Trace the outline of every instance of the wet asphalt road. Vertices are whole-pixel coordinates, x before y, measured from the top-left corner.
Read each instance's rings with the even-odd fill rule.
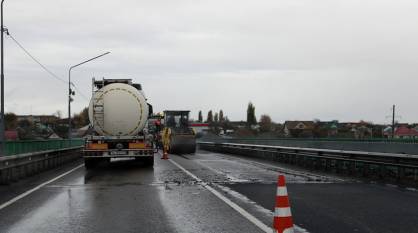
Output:
[[[0,232],[239,232],[264,232],[210,192],[198,182],[172,163],[155,158],[155,168],[148,168],[131,161],[119,161],[88,171],[82,167],[56,181],[45,186],[5,208],[0,210]],[[296,224],[310,232],[328,232],[332,233],[359,232],[418,232],[418,193],[394,187],[374,184],[367,184],[291,168],[275,163],[202,151],[194,155],[176,156],[172,154],[171,159],[230,199],[265,224],[271,226],[277,175],[281,173],[286,175],[294,220]],[[83,163],[80,161],[9,186],[0,186],[0,204],[27,190]]]

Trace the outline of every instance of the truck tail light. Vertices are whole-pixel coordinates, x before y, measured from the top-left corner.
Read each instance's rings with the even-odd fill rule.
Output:
[[[129,143],[129,149],[144,149],[146,148],[146,144],[142,142],[135,142],[133,143]]]
[[[108,148],[108,144],[106,143],[91,143],[87,144],[87,149],[96,150],[107,150]]]

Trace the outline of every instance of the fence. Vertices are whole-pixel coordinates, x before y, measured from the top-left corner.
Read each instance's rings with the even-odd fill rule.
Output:
[[[72,140],[64,139],[42,140],[31,140],[25,141],[27,140],[17,141],[5,141],[5,154],[6,156],[19,154],[26,153],[42,151],[62,149],[84,145],[84,139],[78,138],[76,139],[70,139]]]

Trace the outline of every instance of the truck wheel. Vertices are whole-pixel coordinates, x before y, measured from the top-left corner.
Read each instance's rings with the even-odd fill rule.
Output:
[[[154,165],[154,157],[152,156],[153,157],[148,157],[144,158],[144,164],[147,166],[153,167]]]
[[[195,154],[196,152],[196,147],[195,147],[191,150],[191,154]]]
[[[84,165],[86,169],[90,169],[95,167],[97,165],[97,161],[95,159],[89,158],[85,158],[84,161]]]

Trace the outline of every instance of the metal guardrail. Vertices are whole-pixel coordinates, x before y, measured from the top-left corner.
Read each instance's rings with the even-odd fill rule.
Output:
[[[6,156],[34,152],[52,150],[63,149],[72,147],[76,146],[80,146],[84,145],[84,139],[73,139],[69,140],[65,139],[40,140],[31,140],[25,141],[27,140],[17,141],[5,141],[5,152]]]
[[[286,139],[280,138],[269,138],[265,139],[259,138],[203,138],[199,141],[204,141],[222,143],[237,143],[244,144],[267,145],[274,146],[297,147],[309,148],[328,149],[338,150],[361,151],[368,151],[388,153],[418,154],[418,144],[413,140],[351,140],[319,139],[302,139],[290,138]]]
[[[0,157],[0,184],[7,184],[32,175],[61,165],[62,164],[81,158],[81,146],[75,146],[63,149],[46,150],[42,151],[15,155],[5,156]]]
[[[212,151],[258,157],[313,169],[340,174],[377,179],[382,179],[394,181],[398,183],[405,183],[418,185],[418,155],[372,152],[337,150],[293,147],[292,147],[231,143],[199,142],[200,149]]]
[[[397,138],[399,139],[381,138],[370,138],[364,139],[342,138],[293,138],[279,137],[275,138],[249,137],[245,137],[241,138],[220,138],[217,140],[226,142],[243,141],[255,141],[253,142],[260,141],[301,141],[324,142],[343,142],[376,143],[401,143],[414,144],[418,144],[418,138],[410,138],[406,139]]]

